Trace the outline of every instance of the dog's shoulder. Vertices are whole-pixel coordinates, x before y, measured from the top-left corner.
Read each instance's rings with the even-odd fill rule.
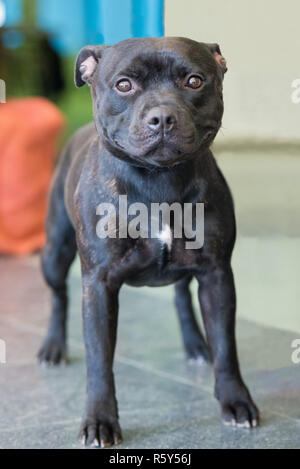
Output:
[[[94,139],[98,136],[95,125],[93,122],[82,127],[76,131],[70,139],[67,145],[69,149],[73,156],[77,153],[81,153],[83,149],[90,145]]]

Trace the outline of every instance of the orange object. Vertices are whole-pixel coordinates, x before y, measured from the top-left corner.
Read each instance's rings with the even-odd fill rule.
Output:
[[[6,104],[0,104],[0,253],[23,255],[36,251],[44,245],[45,239],[45,222],[47,207],[48,192],[54,169],[57,139],[64,126],[64,118],[60,111],[51,103],[43,98],[12,99]]]

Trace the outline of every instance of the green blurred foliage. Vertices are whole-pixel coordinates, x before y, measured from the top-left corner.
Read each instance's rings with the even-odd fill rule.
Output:
[[[65,115],[67,120],[67,127],[61,140],[62,144],[79,128],[92,120],[92,104],[88,85],[77,90],[74,83],[74,70],[75,58],[58,58],[56,53],[49,50],[49,37],[36,27],[36,0],[23,0],[24,12],[24,19],[21,25],[11,28],[0,28],[0,77],[6,81],[8,99],[17,97],[38,96],[45,96],[58,106]],[[6,37],[10,34],[9,41],[20,38],[20,46],[11,48],[5,47],[2,38]],[[54,81],[57,76],[59,82]],[[61,77],[56,73],[60,72]]]
[[[23,24],[27,25],[28,26],[34,26],[36,23],[36,0],[23,0],[23,5],[24,17]]]
[[[80,88],[76,88],[74,82],[74,70],[75,58],[71,59],[64,59],[64,70],[66,89],[62,96],[55,101],[55,102],[65,115],[68,123],[64,136],[63,141],[67,140],[76,130],[87,123],[92,121],[93,117],[92,110],[92,103],[90,94],[90,90],[88,86],[84,86]]]

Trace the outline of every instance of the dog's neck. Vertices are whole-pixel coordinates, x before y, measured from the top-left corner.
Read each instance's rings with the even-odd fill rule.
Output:
[[[107,149],[103,148],[101,152],[101,159],[104,165],[106,164],[113,165],[113,173],[115,178],[118,182],[118,187],[121,194],[125,194],[141,200],[160,203],[166,202],[171,203],[175,201],[182,202],[189,202],[199,195],[199,190],[204,193],[207,186],[206,181],[206,177],[207,160],[212,155],[209,150],[185,161],[181,164],[170,168],[146,167],[136,166],[111,154]]]

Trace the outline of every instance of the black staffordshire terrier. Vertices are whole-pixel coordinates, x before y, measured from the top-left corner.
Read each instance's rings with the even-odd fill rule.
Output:
[[[87,402],[80,437],[88,445],[105,447],[122,441],[119,423],[113,371],[118,315],[118,295],[122,284],[157,286],[175,284],[176,302],[186,352],[189,358],[209,360],[211,355],[216,378],[215,395],[220,402],[224,423],[252,428],[258,424],[259,414],[240,373],[235,340],[235,320],[236,300],[231,258],[236,236],[235,214],[231,194],[211,152],[210,147],[221,126],[223,111],[222,86],[226,63],[217,44],[205,44],[182,38],[157,38],[153,39],[130,39],[111,47],[93,46],[82,49],[76,62],[75,81],[78,88],[88,82],[92,94],[95,124],[84,127],[70,140],[59,163],[52,189],[47,225],[47,241],[42,257],[44,275],[52,291],[52,312],[49,332],[39,355],[41,363],[57,364],[66,358],[66,318],[67,302],[66,279],[71,264],[78,250],[82,268],[84,332],[87,364]],[[159,237],[123,237],[115,226],[110,224],[111,236],[100,238],[96,229],[99,218],[97,207],[102,203],[112,203],[121,219],[118,205],[119,195],[127,196],[128,204],[142,203],[150,209],[151,203],[205,204],[205,243],[200,249],[186,249],[186,239],[174,237],[174,218]],[[192,306],[189,284],[194,276],[199,284],[199,299],[207,336],[208,347],[197,324]]]

